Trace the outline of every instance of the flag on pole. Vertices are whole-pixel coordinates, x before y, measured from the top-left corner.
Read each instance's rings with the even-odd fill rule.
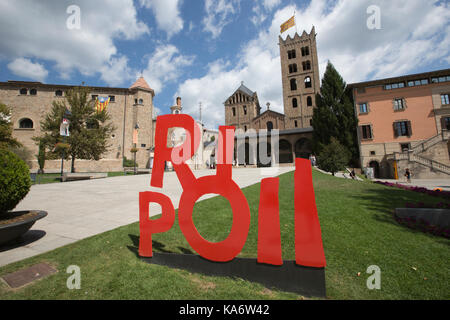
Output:
[[[280,27],[280,33],[282,33],[284,32],[295,25],[295,15],[290,18],[290,19],[283,23]]]
[[[109,97],[97,97],[96,104],[97,113],[99,113],[106,109],[109,103],[110,99]]]

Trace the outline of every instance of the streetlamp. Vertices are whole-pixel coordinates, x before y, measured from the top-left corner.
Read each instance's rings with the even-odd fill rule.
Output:
[[[135,130],[133,139],[134,145],[134,149],[135,149],[133,153],[134,153],[134,175],[136,175],[136,156],[137,150],[138,136],[138,132],[139,128],[140,128],[138,124],[135,125]]]
[[[70,136],[69,127],[71,122],[67,119],[72,115],[70,111],[66,109],[64,114],[63,117],[62,122],[60,126],[60,134],[63,138],[63,144],[65,143],[66,139],[66,137]],[[65,146],[63,146],[62,149],[61,171],[61,182],[63,182],[64,181],[63,176],[64,165],[65,151]]]

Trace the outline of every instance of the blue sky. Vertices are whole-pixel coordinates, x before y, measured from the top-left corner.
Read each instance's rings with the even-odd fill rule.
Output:
[[[223,103],[243,81],[252,91],[257,91],[262,105],[269,101],[273,109],[283,112],[278,41],[280,24],[291,17],[295,9],[297,26],[284,33],[283,37],[305,30],[309,32],[314,24],[317,33],[320,71],[322,75],[329,59],[348,83],[448,68],[450,63],[450,9],[448,1],[421,0],[315,0],[311,1],[253,0],[72,0],[0,0],[0,81],[15,80],[40,81],[45,83],[76,84],[84,83],[95,86],[129,87],[142,72],[148,83],[156,92],[154,104],[159,113],[167,113],[176,96],[182,96],[184,111],[197,118],[199,101],[203,106],[203,120],[210,128],[223,124]],[[66,10],[72,4],[80,9],[80,28],[67,28],[67,21],[73,13]],[[374,16],[366,10],[373,5],[380,9],[380,28],[369,28],[366,21]]]

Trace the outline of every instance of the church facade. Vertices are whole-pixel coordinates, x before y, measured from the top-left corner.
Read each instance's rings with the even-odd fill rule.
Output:
[[[257,93],[249,89],[242,82],[240,86],[225,102],[225,125],[234,127],[242,133],[235,138],[240,139],[250,139],[252,135],[262,130],[279,130],[279,164],[293,165],[295,158],[308,158],[312,153],[312,119],[316,94],[320,92],[320,79],[317,54],[316,35],[314,26],[309,34],[304,31],[301,36],[296,33],[292,39],[289,35],[285,40],[279,37],[284,113],[280,113],[270,109],[270,104],[266,103],[267,109],[262,113]],[[238,165],[260,165],[259,159],[255,156],[249,156],[249,141],[245,141],[245,159],[244,163],[237,162]]]

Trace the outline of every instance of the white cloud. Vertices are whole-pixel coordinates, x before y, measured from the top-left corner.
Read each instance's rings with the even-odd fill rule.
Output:
[[[370,0],[353,1],[349,0],[314,0],[307,6],[302,8],[291,6],[282,7],[274,13],[271,25],[266,30],[260,30],[258,35],[247,43],[238,54],[240,58],[236,66],[230,66],[229,61],[217,61],[211,64],[205,76],[194,79],[189,79],[180,84],[177,94],[183,98],[185,112],[196,116],[199,102],[203,102],[204,110],[203,114],[204,122],[212,128],[224,124],[224,102],[239,86],[241,80],[245,81],[245,85],[253,91],[257,91],[263,112],[267,101],[271,102],[271,109],[283,112],[281,77],[278,40],[280,25],[292,16],[295,9],[297,26],[288,30],[283,36],[294,35],[297,29],[300,34],[305,30],[309,33],[313,25],[317,34],[320,71],[322,75],[329,59],[348,83],[406,74],[418,68],[428,66],[434,62],[444,61],[450,64],[450,4],[433,0],[400,0],[396,1]],[[374,4],[381,8],[381,30],[371,30],[367,29],[367,7]]]
[[[205,7],[206,15],[203,20],[204,30],[211,33],[214,39],[218,37],[222,32],[223,28],[227,25],[232,22],[232,16],[238,12],[240,8],[240,0],[205,0]]]
[[[281,3],[281,0],[265,0],[263,1],[263,5],[267,10],[271,10],[277,6]]]
[[[190,66],[194,62],[194,57],[181,55],[178,49],[173,45],[167,45],[163,46],[159,46],[148,60],[147,66],[143,73],[144,77],[155,91],[155,93],[159,93],[162,89],[164,84],[178,79],[181,75],[184,67]]]
[[[0,49],[0,58],[11,60],[22,57],[49,61],[62,78],[70,78],[71,73],[76,70],[85,75],[90,76],[100,73],[103,80],[112,79],[108,84],[118,84],[118,78],[108,76],[114,71],[107,68],[116,65],[117,61],[124,62],[114,44],[114,40],[132,40],[150,32],[144,23],[137,20],[135,7],[132,0],[113,1],[105,0],[92,1],[86,0],[77,1],[81,14],[81,22],[80,29],[69,30],[66,26],[66,20],[71,16],[65,12],[67,7],[73,3],[67,1],[47,1],[19,0],[15,1],[0,1],[0,38],[2,42]]]
[[[43,65],[38,63],[34,63],[28,59],[24,58],[18,58],[8,64],[8,69],[17,76],[24,77],[29,79],[43,82],[46,78],[48,76],[48,72]]]
[[[140,0],[140,4],[144,7],[152,9],[154,13],[157,24],[159,29],[164,30],[167,34],[169,38],[173,35],[179,33],[183,28],[184,21],[180,16],[180,12],[179,8],[181,4],[181,0]]]

